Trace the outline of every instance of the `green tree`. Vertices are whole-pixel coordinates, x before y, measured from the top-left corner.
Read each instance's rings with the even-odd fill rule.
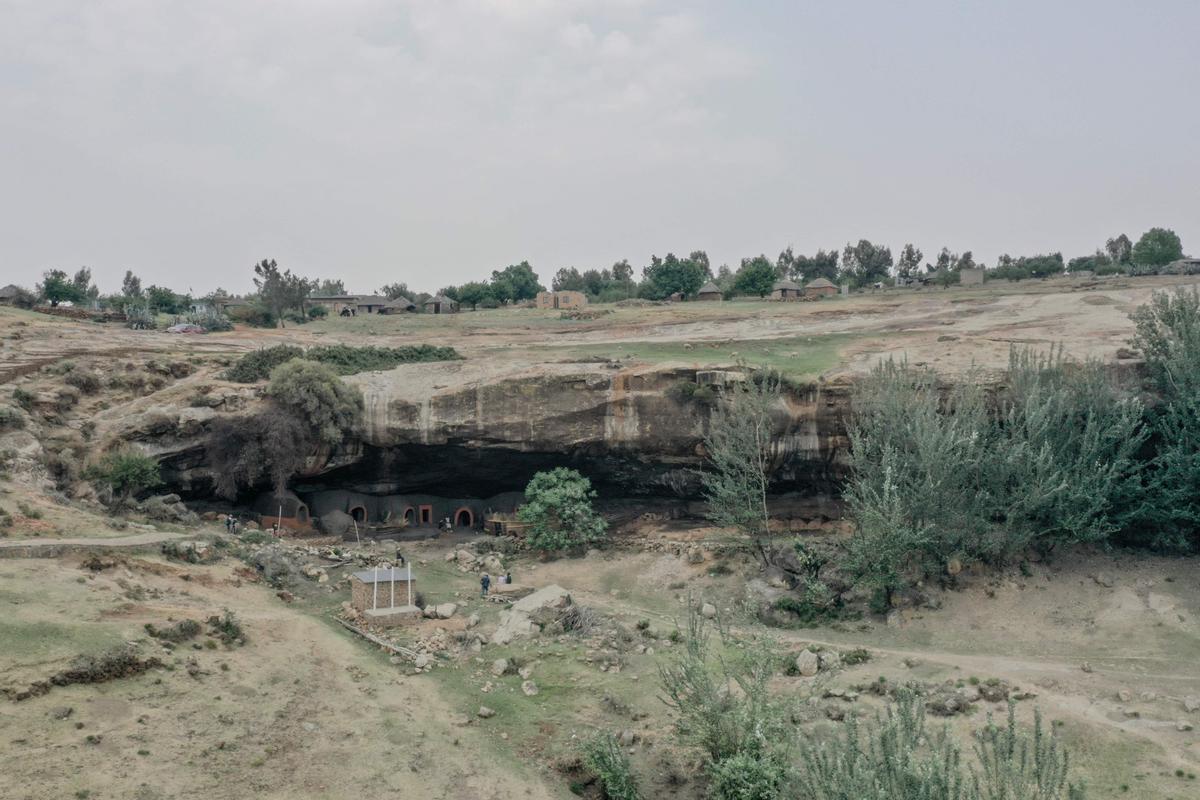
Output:
[[[457,301],[461,303],[469,305],[474,309],[486,302],[494,299],[489,285],[483,282],[477,281],[473,281],[464,284],[458,288],[457,293],[458,294]]]
[[[539,292],[545,291],[545,287],[540,283],[530,264],[526,260],[517,264],[511,265],[502,270],[495,270],[492,274],[491,284],[492,294],[498,302],[513,302],[535,298]]]
[[[53,307],[57,307],[60,302],[81,302],[85,295],[68,277],[63,270],[53,269],[43,273],[43,280],[36,288],[38,295]]]
[[[86,267],[81,267],[74,275],[72,281],[73,284],[80,294],[82,299],[93,300],[99,297],[99,289],[92,281],[92,274],[90,268]]]
[[[708,504],[708,518],[717,526],[737,528],[753,539],[764,562],[769,560],[765,539],[769,534],[768,492],[773,464],[782,453],[774,435],[772,414],[780,402],[781,382],[778,376],[759,372],[744,382],[726,388],[711,414],[704,445],[708,463],[701,476],[704,497]]]
[[[695,251],[692,255],[684,259],[679,258],[672,253],[668,253],[665,258],[651,256],[651,264],[643,269],[643,280],[642,291],[650,299],[664,299],[677,292],[685,297],[693,296],[710,276],[710,272],[707,255],[700,251]]]
[[[525,501],[518,511],[518,519],[530,526],[525,541],[534,549],[544,551],[559,551],[603,541],[607,532],[607,522],[592,508],[596,495],[588,479],[575,470],[559,466],[552,470],[535,474],[525,489]]]
[[[790,244],[787,248],[780,253],[776,260],[775,268],[776,274],[779,279],[789,278],[793,276],[796,264],[796,257]]]
[[[555,291],[584,291],[586,287],[584,280],[578,269],[571,267],[569,268],[565,267],[558,270],[552,281],[551,288]]]
[[[303,313],[305,301],[311,292],[312,285],[300,276],[294,275],[289,271],[280,271],[274,259],[264,259],[254,267],[254,282],[261,301],[274,317],[279,327],[283,327],[283,315],[286,310],[296,309]]]
[[[1180,237],[1172,230],[1161,228],[1152,228],[1141,236],[1136,244],[1132,247],[1131,255],[1133,263],[1139,266],[1150,267],[1161,267],[1184,257]]]
[[[186,310],[189,300],[186,296],[176,294],[169,288],[152,285],[145,289],[146,302],[151,310],[168,314],[178,314]]]
[[[752,295],[763,297],[770,293],[777,278],[777,268],[763,255],[751,258],[743,258],[740,267],[734,276],[733,289],[738,295]]]
[[[842,267],[845,274],[855,285],[861,287],[885,280],[889,275],[894,262],[890,248],[874,244],[864,238],[855,245],[847,244],[842,253]]]
[[[839,253],[836,248],[827,251],[821,248],[814,256],[796,255],[791,278],[806,282],[821,278],[836,282],[838,278]]]
[[[88,474],[91,479],[109,487],[113,494],[113,507],[119,507],[138,493],[160,485],[161,479],[158,461],[133,449],[123,449],[108,453]]]
[[[323,296],[338,296],[347,294],[344,283],[341,279],[325,279],[312,282],[312,294]]]
[[[341,381],[332,367],[317,362],[300,359],[293,359],[273,368],[266,393],[278,406],[291,412],[311,430],[317,443],[322,445],[335,446],[341,443],[347,434],[355,430],[361,421],[363,399],[360,390]]]
[[[141,280],[131,270],[127,270],[122,283],[122,295],[127,298],[132,299],[141,299],[143,295]]]
[[[618,262],[615,262],[611,269],[613,280],[620,283],[629,283],[633,281],[634,268],[629,263],[626,258]]]
[[[416,300],[410,293],[409,288],[406,283],[400,282],[383,285],[378,291],[381,295],[386,296],[390,301],[401,297],[405,297],[411,300]]]
[[[915,277],[920,273],[921,263],[923,256],[922,251],[909,242],[903,248],[897,261],[897,275],[903,278],[910,279]]]
[[[1108,239],[1105,244],[1105,251],[1112,263],[1120,265],[1126,265],[1132,263],[1132,251],[1133,245],[1131,240],[1126,234],[1122,233],[1116,237]]]

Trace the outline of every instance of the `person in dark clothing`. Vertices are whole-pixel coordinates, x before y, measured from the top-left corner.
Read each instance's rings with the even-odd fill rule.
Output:
[[[402,568],[405,566],[406,562],[405,558],[402,554],[400,550],[396,550],[396,559],[398,566]]]
[[[485,572],[480,579],[481,589],[481,597],[487,597],[491,581],[490,576]]]

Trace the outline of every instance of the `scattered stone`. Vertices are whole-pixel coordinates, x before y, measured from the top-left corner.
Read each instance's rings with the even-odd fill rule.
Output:
[[[457,609],[457,604],[452,602],[436,605],[435,612],[438,619],[448,619],[453,616]]]
[[[1083,662],[1080,667],[1083,672],[1088,673],[1092,673],[1093,669],[1089,662]]]
[[[1106,573],[1099,572],[1092,575],[1092,578],[1095,583],[1105,588],[1114,588],[1115,583],[1112,577]]]
[[[1190,713],[1193,713],[1200,709],[1200,697],[1188,696],[1183,699],[1182,704],[1185,710]]]
[[[527,696],[534,696],[538,694],[540,690],[534,681],[530,680],[524,680],[521,685],[522,692]]]
[[[469,629],[476,627],[479,623],[481,618],[478,612],[474,612],[466,619],[466,627]]]
[[[635,744],[638,740],[638,734],[630,729],[624,729],[618,737],[619,743],[622,747],[629,747]]]
[[[414,660],[414,667],[417,669],[422,670],[431,665],[431,659],[429,655],[424,653],[419,653]]]
[[[795,665],[798,672],[801,676],[808,677],[816,676],[820,668],[820,660],[818,656],[810,650],[806,649],[798,654],[795,659]]]
[[[493,675],[498,677],[503,675],[509,671],[509,667],[510,665],[508,660],[504,658],[501,658],[494,661],[491,668],[491,671]]]
[[[1126,689],[1122,689],[1117,692],[1118,700],[1123,703],[1131,702],[1132,698],[1132,692]]]
[[[703,617],[710,619],[714,618],[717,614],[717,609],[712,603],[704,603],[701,607],[700,612]]]
[[[523,679],[526,680],[530,679],[533,673],[533,670],[531,666],[527,666],[519,669],[518,672],[519,676]]]
[[[1176,723],[1176,727],[1177,731],[1182,732],[1188,732],[1193,730],[1193,726],[1189,721],[1181,720]]]
[[[495,710],[487,706],[481,705],[477,713],[478,716],[483,719],[487,719],[495,716],[496,712]]]

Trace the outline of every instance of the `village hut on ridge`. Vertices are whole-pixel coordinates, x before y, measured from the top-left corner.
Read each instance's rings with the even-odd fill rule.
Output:
[[[700,301],[723,301],[723,294],[718,286],[714,282],[710,281],[698,290],[697,299]]]

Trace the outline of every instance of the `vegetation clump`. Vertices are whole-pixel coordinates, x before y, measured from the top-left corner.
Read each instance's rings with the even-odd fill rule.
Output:
[[[133,449],[123,449],[108,453],[97,465],[92,467],[85,473],[88,478],[106,486],[113,492],[113,507],[118,507],[139,493],[160,485],[161,479],[158,461]]]
[[[232,611],[226,608],[221,616],[214,615],[209,617],[207,621],[211,633],[221,640],[226,646],[239,645],[245,645],[247,638],[239,620]]]
[[[462,358],[454,348],[428,345],[410,345],[398,347],[358,346],[340,345],[315,346],[307,350],[289,345],[279,345],[254,351],[243,356],[223,374],[227,380],[242,383],[252,383],[268,378],[275,367],[295,358],[327,364],[339,375],[348,375],[366,371],[391,369],[401,364],[453,360]]]
[[[561,467],[545,472],[539,472],[530,481],[525,490],[526,501],[517,512],[518,519],[530,526],[525,540],[532,549],[546,552],[567,550],[591,545],[604,541],[607,533],[607,522],[592,508],[596,495],[589,480],[573,469]]]
[[[641,796],[627,756],[622,750],[615,737],[610,732],[601,732],[586,740],[581,748],[585,766],[596,775],[606,800],[641,800]]]
[[[200,633],[202,629],[200,624],[194,620],[185,619],[170,625],[159,628],[151,623],[146,623],[145,628],[148,635],[154,638],[174,643],[178,643],[192,639]]]

